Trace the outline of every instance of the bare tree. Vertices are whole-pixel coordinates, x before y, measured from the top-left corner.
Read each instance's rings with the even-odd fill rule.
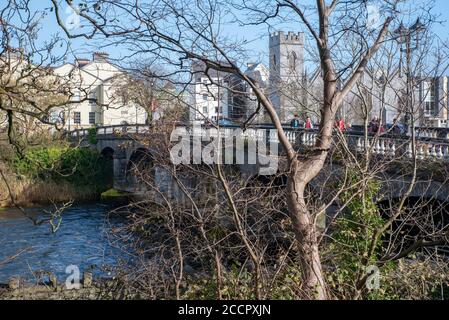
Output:
[[[403,8],[402,1],[379,1],[378,5],[382,14],[378,28],[370,28],[366,22],[367,7],[364,2],[329,1],[317,0],[315,5],[303,6],[293,1],[278,1],[274,3],[263,1],[248,1],[231,5],[239,10],[251,24],[263,24],[293,16],[292,21],[305,30],[316,45],[323,81],[322,93],[324,102],[320,106],[320,122],[316,144],[306,153],[296,151],[288,139],[275,108],[266,93],[243,72],[239,58],[244,51],[241,42],[228,40],[221,27],[223,21],[243,20],[242,16],[237,17],[231,13],[230,6],[220,1],[194,3],[183,1],[161,1],[154,3],[137,4],[131,1],[107,2],[87,1],[87,6],[95,10],[80,10],[80,16],[87,24],[79,30],[71,31],[65,26],[60,14],[63,1],[52,0],[57,20],[69,38],[83,37],[87,39],[103,37],[107,41],[129,45],[131,51],[155,56],[183,72],[188,60],[197,60],[205,64],[206,68],[235,74],[248,84],[278,131],[279,140],[286,152],[289,167],[288,174],[287,202],[298,245],[304,297],[322,299],[329,298],[320,258],[318,237],[315,225],[315,213],[310,210],[305,194],[306,187],[321,172],[330,151],[335,117],[345,98],[366,71],[368,63],[383,45],[395,37],[390,32],[392,26],[398,25]],[[356,54],[344,50],[344,38],[353,38],[358,44]],[[73,7],[71,0],[63,3]]]

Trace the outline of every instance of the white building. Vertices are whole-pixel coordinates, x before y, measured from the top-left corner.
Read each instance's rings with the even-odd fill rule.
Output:
[[[203,122],[210,121],[215,122],[221,119],[229,118],[230,113],[229,106],[229,100],[230,96],[228,91],[229,79],[229,75],[225,73],[209,69],[207,75],[205,72],[205,66],[201,63],[195,61],[192,65],[192,71],[194,78],[192,85],[192,98],[190,112],[190,120],[205,123]]]
[[[247,69],[244,74],[247,76],[259,86],[262,90],[267,91],[269,87],[269,70],[264,64],[260,63],[247,63]],[[246,89],[247,97],[245,100],[245,119],[249,119],[249,117],[253,116],[253,120],[252,123],[261,123],[265,122],[265,116],[264,109],[257,110],[258,105],[256,97],[253,92],[252,88],[246,84]]]
[[[418,83],[419,101],[421,101],[422,107],[422,120],[420,124],[422,126],[445,128],[449,126],[449,97],[448,88],[449,78],[445,76],[435,77],[420,79]]]
[[[449,81],[447,77],[413,79],[412,94],[407,94],[407,79],[397,66],[381,69],[375,64],[367,67],[365,73],[345,98],[337,116],[354,125],[363,125],[366,119],[370,120],[374,117],[379,117],[384,124],[393,124],[396,120],[404,124],[413,113],[415,126],[442,127],[449,127]],[[313,73],[307,74],[304,70],[304,34],[300,32],[285,32],[280,31],[269,35],[269,70],[262,63],[249,63],[245,74],[262,88],[270,98],[282,122],[287,123],[297,114],[302,118],[310,117],[314,123],[319,123],[321,116],[320,110],[323,102],[323,82],[321,66],[315,66]],[[249,86],[241,80],[232,75],[209,69],[207,76],[205,66],[199,62],[192,65],[193,80],[190,120],[203,122],[207,119],[214,121],[226,118],[239,122],[246,121],[258,108],[257,100]],[[268,120],[262,108],[253,119],[252,123],[261,123]]]
[[[402,89],[405,85],[403,79],[397,76],[397,72],[393,70],[378,70],[374,71],[367,68],[366,72],[364,73],[356,84],[345,98],[343,104],[340,109],[340,115],[349,123],[353,125],[364,125],[366,118],[368,122],[374,117],[378,117],[383,124],[392,124],[395,119],[400,119],[405,115],[401,101],[401,97]]]
[[[407,94],[407,80],[405,76],[401,76],[398,70],[394,70],[371,72],[369,69],[361,78],[345,99],[343,107],[344,112],[343,116],[354,124],[363,125],[364,122],[363,113],[364,108],[368,107],[368,120],[375,116],[379,117],[384,124],[393,124],[396,120],[405,124],[407,117],[413,116],[415,126],[428,127],[446,127],[448,123],[448,77],[442,77],[416,78],[411,79],[411,92]]]
[[[30,132],[41,127],[43,122],[47,122],[48,116],[54,106],[59,106],[67,101],[67,92],[64,81],[58,77],[54,75],[52,68],[48,67],[44,59],[34,64],[29,56],[21,49],[8,47],[0,55],[0,94],[2,98],[0,101],[0,130],[4,130],[8,127],[6,111],[11,110],[12,114],[15,119],[20,119],[20,125],[16,126],[16,129],[24,132]]]
[[[90,127],[96,125],[100,125],[104,126],[126,124],[144,124],[147,120],[147,112],[143,108],[136,105],[131,102],[124,102],[118,93],[118,89],[126,82],[126,73],[122,71],[108,61],[108,54],[97,52],[93,54],[92,62],[86,59],[77,59],[74,64],[68,63],[54,69],[55,74],[68,80],[70,84],[70,99],[71,103],[61,108],[53,110],[52,117],[59,118],[65,123],[64,128],[68,130]]]

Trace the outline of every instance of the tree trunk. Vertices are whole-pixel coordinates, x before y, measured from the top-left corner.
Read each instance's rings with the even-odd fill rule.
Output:
[[[304,162],[297,160],[292,160],[288,182],[288,192],[287,196],[288,206],[292,221],[295,235],[298,243],[299,255],[302,278],[301,289],[305,299],[312,299],[323,300],[328,299],[328,294],[326,289],[324,275],[323,275],[319,252],[319,247],[315,223],[313,218],[308,209],[304,196],[305,188],[308,182],[307,176],[316,171],[322,168],[322,161],[314,162],[310,161]]]
[[[289,158],[290,170],[288,181],[287,199],[289,209],[296,238],[298,243],[299,257],[302,274],[302,282],[301,287],[306,299],[314,299],[323,300],[328,299],[328,294],[323,273],[319,252],[319,245],[314,218],[308,209],[305,198],[305,189],[309,182],[316,177],[323,168],[332,140],[332,134],[335,116],[339,103],[336,98],[336,86],[335,75],[329,51],[327,49],[322,51],[322,68],[324,72],[323,103],[323,107],[321,111],[321,116],[320,131],[314,148],[300,158],[298,154],[293,158]]]

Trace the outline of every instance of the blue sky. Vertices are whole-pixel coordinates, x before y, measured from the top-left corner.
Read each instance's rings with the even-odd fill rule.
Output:
[[[436,24],[435,27],[435,31],[438,36],[443,39],[449,39],[449,1],[445,0],[435,0],[435,13],[439,15],[439,19],[443,21],[441,24]]]
[[[249,59],[256,61],[264,60],[267,55],[268,49],[268,34],[269,30],[267,26],[261,27],[245,27],[245,33],[239,27],[228,27],[227,32],[231,35],[237,38],[246,40],[251,51],[252,56]],[[439,16],[439,20],[444,22],[434,25],[434,31],[441,40],[449,40],[449,1],[445,0],[434,0],[435,5],[434,12]],[[92,51],[104,49],[105,50],[118,60],[125,50],[124,48],[115,48],[111,47],[105,48],[98,47],[98,43],[89,42],[87,44],[85,40],[71,40],[71,46],[75,55],[89,57]],[[57,24],[53,13],[49,12],[48,16],[43,20],[44,24],[39,36],[39,40],[43,41],[47,40],[56,33],[63,33]],[[51,2],[48,0],[33,1],[32,3],[35,7],[41,9],[51,7]],[[276,26],[276,29],[281,29],[287,31],[300,31],[297,25],[292,25],[286,24]],[[71,14],[68,12],[61,13],[67,17]],[[69,56],[67,60],[73,60],[73,56]],[[413,0],[418,3],[426,0]],[[309,2],[313,0],[303,0],[303,2]]]

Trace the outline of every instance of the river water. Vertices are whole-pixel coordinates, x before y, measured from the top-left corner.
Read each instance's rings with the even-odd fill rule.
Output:
[[[117,265],[118,261],[122,262],[131,259],[120,248],[121,244],[116,242],[111,247],[108,235],[108,231],[123,224],[123,218],[109,218],[107,214],[111,208],[100,204],[93,205],[80,205],[71,207],[64,212],[62,223],[59,230],[53,234],[48,224],[36,226],[17,209],[8,209],[0,211],[0,283],[7,283],[12,276],[20,276],[30,281],[34,281],[33,271],[43,270],[50,271],[56,274],[59,280],[67,279],[69,273],[68,266],[77,266],[81,272],[91,269],[96,276],[109,276],[108,271],[104,271],[104,267]],[[42,215],[43,209],[26,209],[38,217]]]

